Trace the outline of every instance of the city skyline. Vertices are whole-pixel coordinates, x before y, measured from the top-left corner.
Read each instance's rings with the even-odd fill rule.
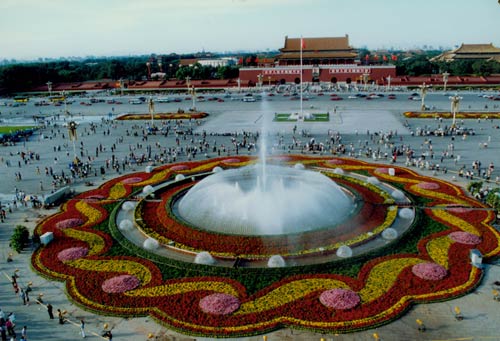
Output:
[[[134,55],[180,53],[242,51],[255,51],[276,50],[283,46],[284,37],[328,37],[349,35],[349,44],[355,48],[384,49],[408,49],[427,46],[451,48],[462,43],[473,44],[490,43],[500,47],[500,7],[497,1],[489,0],[476,1],[452,0],[433,1],[425,0],[418,2],[387,0],[383,4],[367,0],[358,0],[354,2],[343,2],[335,0],[210,0],[187,0],[183,1],[157,0],[134,1],[130,0],[99,0],[76,1],[54,0],[42,2],[33,0],[1,0],[0,5],[0,34],[2,41],[0,60],[7,59],[31,60],[39,58]]]

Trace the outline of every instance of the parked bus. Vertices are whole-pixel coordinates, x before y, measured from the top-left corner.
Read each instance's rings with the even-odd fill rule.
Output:
[[[18,103],[25,103],[29,101],[29,97],[25,96],[16,96],[15,98],[14,96],[14,101]]]
[[[65,96],[61,95],[57,95],[49,97],[49,100],[54,103],[61,102],[63,102],[65,100]]]

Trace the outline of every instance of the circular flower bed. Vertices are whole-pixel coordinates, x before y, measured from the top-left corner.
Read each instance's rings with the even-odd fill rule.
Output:
[[[358,305],[361,301],[359,295],[351,290],[343,289],[334,289],[325,291],[321,294],[319,299],[322,304],[330,308],[342,310],[351,309]]]
[[[132,200],[132,195],[146,186],[158,188],[169,182],[178,187],[164,192],[174,195],[190,186],[172,181],[174,173],[172,164],[110,180],[99,187],[77,196],[63,205],[61,211],[41,221],[35,229],[39,236],[51,231],[56,241],[40,247],[32,255],[32,266],[44,276],[65,282],[68,295],[75,303],[92,311],[123,317],[150,316],[183,333],[205,337],[248,337],[284,327],[308,329],[325,333],[346,333],[375,327],[398,318],[413,304],[440,301],[461,296],[474,289],[482,277],[482,270],[472,266],[469,260],[470,245],[479,250],[484,258],[498,256],[500,248],[500,234],[490,225],[495,215],[454,184],[424,176],[401,167],[364,162],[360,160],[287,155],[287,160],[279,163],[291,167],[300,162],[308,169],[323,168],[330,169],[331,178],[363,196],[365,203],[356,221],[351,220],[344,228],[345,240],[332,240],[327,227],[313,239],[308,235],[294,235],[292,241],[270,237],[264,242],[260,237],[255,239],[202,234],[198,230],[184,226],[168,215],[165,207],[170,199],[142,200],[149,204],[134,209],[134,214],[142,213],[141,218],[149,223],[167,227],[170,234],[165,240],[150,239],[145,248],[177,247],[185,241],[193,243],[181,251],[192,255],[206,249],[199,247],[208,245],[219,251],[217,266],[186,263],[157,255],[124,239],[116,217],[124,202]],[[368,239],[381,239],[382,230],[393,227],[389,216],[395,216],[407,206],[407,202],[399,204],[389,197],[392,189],[385,192],[367,181],[371,177],[377,177],[382,183],[412,195],[420,206],[430,205],[415,211],[420,225],[407,232],[409,245],[388,241],[390,252],[377,251],[368,262],[352,258],[335,257],[335,252],[347,239],[355,244]],[[240,156],[230,166],[225,157],[179,164],[186,167],[182,172],[186,177],[209,172],[216,167],[225,168],[255,164],[255,158]],[[243,266],[223,267],[218,263],[230,261],[221,256],[238,255],[238,264],[247,261],[241,250],[253,254],[261,252],[264,245],[273,252],[257,260],[264,265],[256,272]],[[296,257],[309,257],[302,250],[332,256],[333,260],[317,265],[296,267]],[[286,262],[286,267],[266,268],[267,261],[272,254],[281,254]],[[440,188],[426,191],[415,184],[438,183]],[[340,162],[347,175],[335,175],[334,170]],[[294,244],[302,248],[292,256],[286,255]],[[354,223],[360,230],[352,235]],[[394,168],[395,175],[389,175],[388,168]],[[377,207],[384,207],[383,215],[378,213]],[[88,198],[115,199],[93,201]],[[270,157],[270,164],[279,162]]]
[[[105,281],[102,285],[102,290],[107,293],[121,293],[132,290],[136,288],[140,285],[140,280],[134,276],[128,275],[121,275],[109,279]]]
[[[449,234],[449,236],[452,240],[462,244],[472,245],[476,245],[481,243],[481,239],[480,237],[467,232],[457,231],[458,232],[453,232]]]
[[[239,300],[235,297],[231,295],[225,294],[216,293],[205,297],[200,300],[199,305],[200,309],[204,312],[209,314],[220,315],[224,315],[231,314],[239,308],[240,304]]]
[[[58,253],[57,258],[62,262],[75,260],[84,257],[88,254],[88,249],[83,247],[72,247],[74,248],[69,248],[62,251]]]
[[[431,280],[435,281],[443,279],[447,274],[447,270],[441,266],[437,264],[433,263],[422,263],[412,266],[412,272],[418,277],[427,280]]]

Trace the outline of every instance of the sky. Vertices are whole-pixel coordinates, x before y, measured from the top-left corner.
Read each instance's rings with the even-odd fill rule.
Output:
[[[500,48],[500,3],[496,0],[144,0],[0,0],[0,60],[7,59],[27,60],[41,58],[132,55],[209,52],[276,50],[284,46],[284,37],[333,37],[349,35],[349,44],[355,48],[366,47],[370,49],[384,48],[405,49],[427,46],[450,48],[463,43],[491,43]]]

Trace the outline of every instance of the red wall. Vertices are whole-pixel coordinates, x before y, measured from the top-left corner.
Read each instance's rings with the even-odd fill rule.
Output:
[[[334,76],[338,82],[345,82],[349,79],[353,82],[360,81],[364,73],[369,73],[369,81],[373,80],[377,81],[389,76],[396,77],[396,70],[394,66],[380,66],[376,67],[366,66],[338,66],[326,67],[319,68],[319,80],[322,82],[331,82]],[[288,68],[273,67],[271,68],[244,68],[240,69],[239,76],[242,82],[246,81],[258,82],[258,75],[263,75],[263,83],[268,84],[270,76],[272,85],[284,79],[286,83],[294,83],[296,78],[300,78],[300,67]],[[303,68],[303,82],[312,82],[312,67]]]

